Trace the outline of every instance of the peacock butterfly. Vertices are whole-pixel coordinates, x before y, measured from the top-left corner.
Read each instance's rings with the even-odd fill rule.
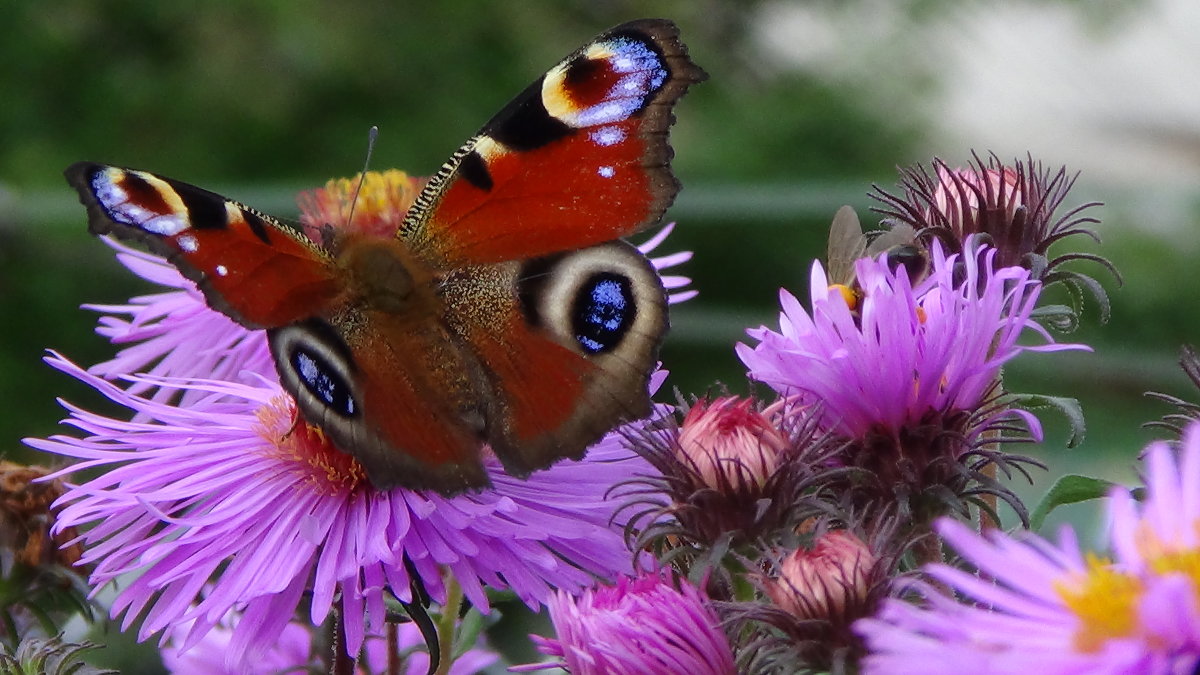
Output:
[[[251,329],[265,329],[282,385],[293,395],[302,416],[360,462],[371,482],[381,490],[398,486],[453,494],[489,484],[480,453],[489,444],[508,472],[521,477],[565,457],[580,458],[588,446],[622,421],[642,417],[651,411],[647,383],[668,325],[665,289],[650,262],[621,239],[658,221],[680,188],[670,169],[672,108],[689,86],[707,77],[689,58],[673,23],[665,20],[638,20],[603,33],[556,65],[503,108],[430,179],[394,236],[378,237],[336,231],[316,242],[294,227],[201,188],[146,172],[81,161],[64,172],[88,210],[90,232],[143,242],[197,284],[210,306]]]

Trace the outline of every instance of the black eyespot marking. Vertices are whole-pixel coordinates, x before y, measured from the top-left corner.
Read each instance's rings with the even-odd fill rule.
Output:
[[[573,130],[569,125],[551,115],[544,106],[541,93],[542,79],[539,79],[524,92],[511,101],[501,112],[497,114],[484,130],[492,139],[515,151],[526,151],[538,148],[571,134]]]
[[[572,310],[572,327],[574,336],[586,353],[595,354],[610,351],[619,345],[636,318],[637,309],[630,280],[626,277],[609,272],[602,272],[592,276],[578,289]]]
[[[485,162],[479,153],[475,151],[471,151],[462,158],[458,167],[458,174],[470,183],[481,190],[490,191],[493,186],[493,180]]]
[[[323,403],[330,410],[339,416],[349,418],[358,416],[360,411],[348,384],[324,358],[316,352],[307,348],[303,345],[296,344],[288,356],[289,362],[299,380],[310,393]]]

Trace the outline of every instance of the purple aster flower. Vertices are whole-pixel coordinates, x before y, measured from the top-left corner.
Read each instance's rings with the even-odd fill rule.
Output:
[[[822,403],[825,428],[851,438],[861,437],[879,427],[894,431],[920,420],[928,411],[972,410],[984,401],[1002,365],[1023,352],[1087,349],[1081,345],[1054,343],[1048,332],[1030,318],[1041,288],[1023,268],[994,268],[995,250],[986,247],[969,256],[947,256],[935,245],[931,273],[913,289],[906,274],[891,270],[885,258],[857,262],[857,276],[865,294],[858,316],[850,311],[842,294],[831,289],[820,263],[814,263],[811,279],[811,315],[788,291],[781,291],[780,332],[761,327],[747,332],[760,341],[756,347],[738,345],[737,351],[753,378],[769,384],[780,393]],[[1023,346],[1016,341],[1028,329],[1046,340],[1044,345]]]
[[[235,627],[230,651],[238,656],[273,642],[309,589],[312,622],[323,621],[340,591],[351,654],[361,645],[365,631],[383,631],[385,585],[406,602],[412,600],[407,562],[434,599],[445,600],[441,569],[448,569],[471,602],[485,611],[489,603],[483,587],[510,588],[531,607],[546,600],[553,588],[578,589],[590,584],[595,576],[610,577],[630,568],[630,556],[606,493],[615,484],[649,468],[611,434],[593,447],[583,462],[563,462],[524,481],[507,476],[496,461],[488,462],[494,489],[451,498],[403,489],[374,490],[350,457],[332,449],[316,428],[295,424],[293,404],[278,384],[131,377],[129,381],[176,394],[190,394],[191,405],[178,406],[130,393],[55,356],[49,362],[136,413],[135,421],[112,419],[70,406],[70,423],[90,436],[27,440],[34,448],[83,461],[60,473],[95,467],[109,468],[103,475],[70,490],[62,499],[56,528],[91,526],[79,539],[85,548],[82,564],[95,565],[89,580],[98,588],[121,577],[124,583],[113,602],[112,615],[124,615],[123,629],[146,611],[138,639],[191,620],[194,624],[179,648],[187,650],[231,610],[244,607],[245,618]]]
[[[1073,532],[1065,527],[1055,543],[1032,536],[1019,539],[995,530],[981,536],[949,518],[939,522],[938,530],[967,562],[993,581],[941,564],[926,567],[929,576],[972,601],[962,604],[928,585],[917,586],[926,600],[921,606],[890,599],[876,618],[863,620],[856,625],[872,652],[864,661],[865,673],[959,673],[965,663],[980,673],[1074,673],[1153,674],[1192,673],[1200,663],[1200,495],[1200,424],[1193,424],[1186,433],[1179,458],[1166,442],[1152,443],[1147,450],[1147,499],[1139,504],[1128,489],[1118,488],[1109,495],[1107,536],[1112,558],[1082,552]]]
[[[525,671],[562,667],[573,675],[603,675],[614,673],[633,675],[671,675],[679,672],[694,675],[730,675],[736,672],[732,650],[715,614],[699,591],[685,581],[666,574],[648,574],[634,579],[622,577],[615,585],[589,589],[577,598],[560,590],[548,604],[558,638],[550,639],[533,636],[542,653],[557,658],[559,662],[518,667],[510,670]]]
[[[949,483],[967,455],[978,451],[985,431],[1021,419],[1032,437],[1040,439],[1040,425],[1033,415],[998,403],[997,379],[1003,364],[1027,351],[1043,352],[1088,348],[1079,344],[1055,344],[1049,333],[1031,318],[1041,288],[1026,269],[1016,267],[996,268],[994,248],[968,249],[967,255],[946,255],[935,242],[930,273],[914,287],[903,268],[891,269],[885,256],[857,261],[856,274],[863,296],[857,311],[850,310],[842,293],[830,285],[820,264],[814,264],[811,281],[811,313],[792,295],[781,290],[780,331],[761,328],[748,331],[760,343],[753,347],[738,344],[737,351],[752,377],[810,407],[822,430],[853,442],[846,452],[845,463],[869,470],[884,485],[906,484],[916,488]],[[1026,331],[1039,336],[1044,344],[1029,346],[1017,342]],[[982,460],[997,461],[995,454]]]
[[[275,377],[275,370],[264,332],[247,330],[224,315],[209,308],[199,290],[161,257],[132,249],[110,238],[102,239],[117,251],[117,259],[138,277],[173,290],[135,297],[123,305],[84,305],[85,309],[102,312],[97,332],[122,348],[114,358],[90,367],[88,372],[106,378],[118,378],[130,373],[142,373],[155,376],[201,377],[226,381],[253,383],[261,376]],[[153,387],[146,382],[134,386],[134,393]],[[165,401],[166,393],[155,393],[154,400]],[[191,401],[185,397],[179,404],[186,405]]]
[[[233,637],[233,617],[227,617],[216,626],[192,649],[181,652],[171,641],[161,652],[166,669],[174,675],[276,675],[282,673],[320,672],[328,669],[324,663],[314,659],[312,644],[320,638],[314,635],[312,627],[293,622],[284,627],[278,638],[251,663],[230,666],[225,656]],[[422,650],[424,642],[417,627],[412,622],[396,625],[398,654],[404,654],[401,675],[423,675],[428,672],[429,654]],[[498,662],[499,656],[485,647],[481,638],[478,644],[461,655],[448,670],[449,675],[472,675]],[[388,672],[388,642],[380,635],[367,635],[364,644],[364,656],[356,672],[365,674]],[[186,632],[186,623],[176,632]]]
[[[652,468],[626,448],[618,431],[596,443],[582,462],[564,461],[523,481],[506,475],[494,457],[486,460],[493,488],[454,498],[403,489],[375,490],[351,457],[334,449],[318,429],[297,420],[294,403],[279,385],[263,332],[247,330],[207,307],[195,287],[161,259],[114,244],[123,263],[140,276],[175,289],[115,306],[101,306],[100,332],[124,347],[115,358],[86,371],[55,355],[48,362],[132,411],[131,421],[108,418],[67,404],[68,421],[87,436],[27,440],[35,448],[82,461],[59,474],[102,466],[107,472],[68,491],[56,527],[90,526],[80,538],[96,592],[106,583],[122,580],[111,609],[126,628],[142,616],[139,639],[187,624],[186,634],[173,636],[181,653],[196,645],[234,609],[243,613],[230,636],[229,663],[238,663],[272,645],[303,601],[314,624],[327,618],[336,599],[342,604],[348,651],[355,654],[367,634],[383,632],[387,591],[410,602],[413,577],[439,602],[445,599],[444,575],[452,576],[470,602],[487,611],[485,588],[510,589],[530,607],[547,600],[554,588],[576,590],[633,568],[609,491],[615,485]],[[408,177],[385,175],[380,192],[365,189],[354,226],[377,229],[393,221],[400,198],[387,191]],[[675,301],[688,298],[686,277],[664,279]],[[333,183],[315,195],[333,196],[320,209],[337,203],[348,191]],[[689,257],[685,252],[652,261],[662,269]],[[331,222],[319,208],[305,222]],[[642,247],[656,247],[670,230],[666,228]]]

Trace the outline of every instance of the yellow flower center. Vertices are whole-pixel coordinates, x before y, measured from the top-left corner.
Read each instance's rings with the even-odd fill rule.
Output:
[[[322,188],[304,193],[300,197],[302,220],[306,227],[316,231],[325,226],[383,237],[393,237],[424,183],[424,179],[414,178],[401,171],[392,169],[385,171],[369,171],[361,175],[362,187],[358,190],[359,176],[330,180]]]
[[[1087,558],[1087,571],[1055,582],[1055,589],[1065,605],[1076,615],[1080,622],[1074,638],[1075,647],[1084,652],[1096,652],[1107,640],[1132,635],[1138,626],[1137,603],[1143,589],[1140,579],[1132,575],[1116,570],[1107,559],[1088,553]]]
[[[1150,567],[1157,574],[1183,573],[1193,581],[1193,585],[1200,591],[1200,550],[1190,550],[1186,551],[1174,551],[1168,552],[1150,561]]]
[[[401,216],[411,203],[414,192],[411,180],[405,172],[393,169],[382,172],[369,171],[362,175],[362,186],[355,209],[360,209],[364,218],[377,217],[390,215],[396,212]],[[336,179],[328,182],[326,188],[342,195],[347,204],[352,201],[358,181],[354,179]]]
[[[1185,548],[1182,542],[1163,542],[1147,523],[1143,523],[1136,535],[1137,545],[1150,570],[1157,575],[1182,574],[1190,580],[1193,591],[1200,603],[1200,549],[1192,548]],[[1200,521],[1193,526],[1200,528]]]

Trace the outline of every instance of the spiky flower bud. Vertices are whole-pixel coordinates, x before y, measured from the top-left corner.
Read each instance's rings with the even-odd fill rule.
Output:
[[[867,598],[869,573],[877,559],[862,540],[847,530],[831,530],[818,537],[810,548],[799,548],[787,555],[779,565],[778,576],[763,586],[767,594],[778,607],[801,619],[825,619],[842,615],[849,604],[860,604]]]
[[[706,485],[714,489],[762,487],[778,466],[780,456],[790,445],[787,437],[763,413],[756,409],[751,399],[724,397],[712,401],[700,400],[690,408],[683,421],[679,434],[676,451],[679,459],[693,467]]]

